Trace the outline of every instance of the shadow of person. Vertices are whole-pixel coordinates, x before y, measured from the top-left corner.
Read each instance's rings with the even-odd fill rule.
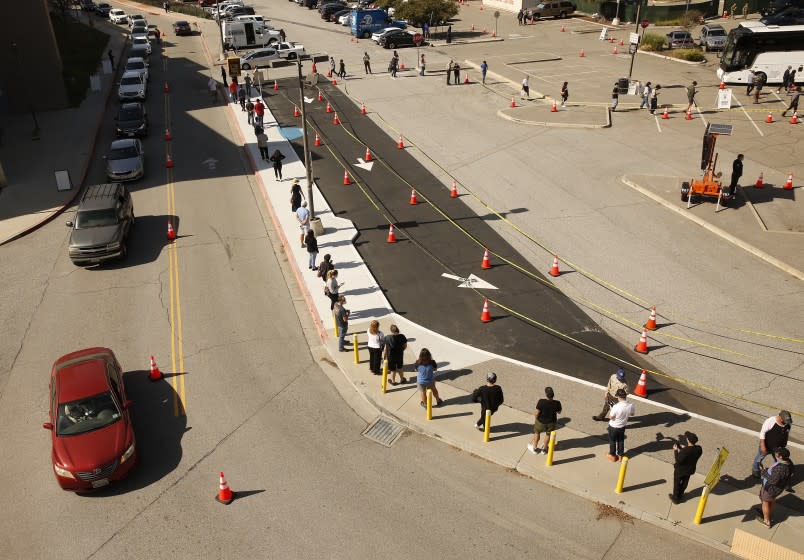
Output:
[[[679,423],[684,422],[690,419],[689,414],[679,414],[667,411],[662,412],[657,412],[644,415],[636,416],[629,422],[628,427],[630,429],[652,427],[661,425],[667,429]]]

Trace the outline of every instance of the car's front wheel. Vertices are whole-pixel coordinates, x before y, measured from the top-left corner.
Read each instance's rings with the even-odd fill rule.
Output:
[[[251,69],[251,65],[249,63],[245,63],[241,65],[241,68],[244,70],[249,70]]]
[[[392,42],[388,44],[386,48],[392,49],[396,49],[396,44]]]
[[[288,59],[290,60],[294,60],[296,59],[298,55],[295,53],[289,53],[288,55]]]

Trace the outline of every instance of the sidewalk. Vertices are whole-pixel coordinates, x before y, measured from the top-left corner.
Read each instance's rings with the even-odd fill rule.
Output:
[[[335,216],[318,190],[314,189],[315,216],[320,217],[326,233],[319,237],[319,256],[329,252],[346,282],[342,292],[352,313],[347,340],[359,332],[360,363],[355,365],[353,352],[338,353],[328,298],[323,293],[323,281],[307,268],[307,253],[298,240],[298,225],[288,203],[291,178],[298,177],[304,188],[304,168],[284,136],[299,129],[280,129],[267,111],[264,126],[273,150],[278,147],[288,156],[283,167],[284,181],[277,183],[267,162],[260,161],[252,129],[240,110],[232,110],[230,114],[245,142],[246,151],[254,162],[259,182],[305,296],[333,360],[358,392],[385,414],[409,428],[559,488],[621,509],[633,516],[727,551],[737,528],[787,548],[804,552],[800,537],[804,530],[794,494],[780,501],[773,515],[777,523],[770,531],[755,521],[750,508],[758,504],[758,485],[745,478],[756,447],[756,433],[634,397],[638,411],[628,431],[627,452],[631,460],[623,494],[613,493],[619,466],[606,461],[605,425],[588,418],[599,409],[603,387],[468,347],[423,328],[394,313],[352,242],[358,233],[349,221]],[[414,384],[390,386],[384,395],[380,390],[380,379],[366,368],[365,330],[372,319],[379,319],[384,332],[393,321],[410,340],[404,361],[412,363],[422,347],[428,347],[439,364],[438,386],[446,405],[434,410],[433,421],[427,421]],[[565,409],[553,467],[545,467],[540,456],[533,456],[525,450],[532,434],[532,408],[538,396],[533,387],[553,386]],[[667,496],[672,484],[672,440],[686,430],[696,431],[705,450],[686,502],[674,507]],[[491,441],[487,445],[473,425],[480,408],[468,401],[472,389],[481,384],[484,374],[495,370],[509,400],[494,416]],[[731,451],[721,481],[709,501],[702,525],[692,523],[703,480],[719,445]],[[790,444],[796,450],[804,449],[802,445]]]

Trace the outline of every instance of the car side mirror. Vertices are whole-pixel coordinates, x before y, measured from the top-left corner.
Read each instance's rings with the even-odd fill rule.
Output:
[[[66,224],[67,227],[73,227],[73,225],[74,225],[72,221],[67,221]]]
[[[52,431],[54,427],[52,423],[48,422],[44,423],[43,423],[42,427],[45,429],[50,430]]]

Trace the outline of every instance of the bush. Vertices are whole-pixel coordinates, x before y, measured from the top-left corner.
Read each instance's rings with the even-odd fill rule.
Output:
[[[646,51],[657,52],[662,50],[665,41],[665,37],[661,35],[650,33],[644,33],[640,43],[640,49]]]
[[[455,16],[458,12],[457,4],[452,0],[410,0],[407,2],[401,3],[395,13],[394,17],[400,19],[405,19],[415,26],[419,27],[424,23],[428,23],[432,26],[439,25]]]
[[[705,57],[703,52],[699,49],[677,49],[669,53],[673,57],[688,61],[697,62],[705,61]]]

